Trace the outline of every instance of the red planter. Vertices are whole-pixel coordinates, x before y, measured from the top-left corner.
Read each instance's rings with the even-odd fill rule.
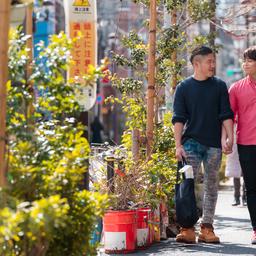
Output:
[[[139,208],[137,211],[137,248],[139,249],[143,249],[147,248],[150,244],[151,243],[150,234],[149,222],[150,222],[151,209],[149,208]]]
[[[153,220],[154,232],[154,239],[152,239],[156,242],[159,242],[160,240],[160,211],[159,206],[158,208],[154,210]]]
[[[160,241],[160,221],[159,208],[154,210],[151,209],[149,220],[149,236],[150,244],[154,243],[152,242],[156,242]]]
[[[151,245],[154,241],[154,232],[155,234],[154,230],[154,226],[153,222],[154,218],[154,213],[152,209],[151,210],[149,220],[149,241]]]
[[[126,211],[110,211],[105,214],[103,218],[104,239],[104,243],[105,253],[114,253],[118,254],[123,253],[123,254],[133,252],[136,247],[136,240],[137,218],[137,214],[135,210],[128,210]]]

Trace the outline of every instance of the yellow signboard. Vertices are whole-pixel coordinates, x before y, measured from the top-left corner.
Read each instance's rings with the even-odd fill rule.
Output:
[[[73,0],[74,4],[73,2],[73,6],[86,6],[86,7],[90,6],[89,1],[90,0]]]
[[[97,66],[97,23],[96,4],[96,0],[65,0],[66,20],[66,29],[70,37],[73,38],[79,37],[75,44],[72,52],[73,64],[69,71],[69,78],[81,77],[87,73],[89,65]],[[96,84],[94,89],[93,87],[83,88],[78,97],[85,110],[89,110],[95,103],[96,99]]]
[[[80,76],[86,73],[89,65],[90,64],[95,66],[96,64],[96,58],[95,45],[97,44],[96,39],[96,27],[93,23],[89,22],[80,23],[78,22],[72,22],[70,25],[70,36],[73,38],[78,36],[80,32],[82,33],[82,37],[76,41],[75,45],[74,43],[74,48],[72,53],[74,64],[70,71],[70,75],[73,77],[76,76]]]

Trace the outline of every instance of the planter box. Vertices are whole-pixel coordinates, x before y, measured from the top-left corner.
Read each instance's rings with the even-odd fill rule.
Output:
[[[151,209],[149,208],[140,208],[138,209],[137,210],[137,249],[144,249],[149,247],[151,243],[151,239],[150,235],[151,235],[150,227],[149,221],[150,223],[151,213]]]
[[[128,210],[126,211],[109,211],[105,214],[103,218],[104,240],[104,245],[105,253],[112,254],[110,253],[123,254],[132,252],[136,249],[137,229],[137,214],[136,210]]]

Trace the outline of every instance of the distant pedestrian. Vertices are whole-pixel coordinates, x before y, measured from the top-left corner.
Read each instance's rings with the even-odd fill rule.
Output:
[[[246,75],[246,77],[233,84],[229,90],[230,103],[233,111],[238,120],[237,127],[237,139],[239,158],[244,178],[247,196],[247,203],[253,230],[252,238],[251,240],[252,244],[256,244],[256,45],[246,49],[243,55],[243,69]]]
[[[219,237],[215,235],[214,231],[213,224],[218,192],[218,172],[221,164],[222,148],[226,152],[232,147],[233,139],[233,113],[230,107],[227,86],[222,80],[214,76],[215,68],[215,57],[212,49],[203,45],[193,50],[190,60],[193,66],[194,74],[181,82],[177,87],[174,98],[174,111],[172,121],[174,125],[174,132],[176,147],[176,156],[179,162],[184,156],[188,164],[193,166],[195,181],[202,162],[204,166],[204,188],[203,213],[198,242],[215,243],[219,243]],[[176,242],[194,243],[196,239],[194,227],[185,228],[181,227],[180,232],[176,238]],[[228,132],[228,138],[224,141],[221,140],[222,124]]]
[[[234,177],[233,177],[234,195],[234,200],[232,204],[232,206],[237,206],[241,204],[241,202],[243,206],[247,206],[246,193],[245,184],[243,178],[244,177],[238,177],[240,178]],[[242,198],[241,194],[241,186],[242,187]],[[243,200],[241,201],[240,197]],[[241,181],[242,179],[242,183]]]
[[[105,129],[104,128],[100,121],[98,117],[97,116],[93,119],[95,120],[91,123],[92,139],[91,142],[94,143],[100,143],[104,142],[102,140],[101,132]]]

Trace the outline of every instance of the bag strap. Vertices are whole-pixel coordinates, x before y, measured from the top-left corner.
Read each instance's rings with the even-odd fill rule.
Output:
[[[180,174],[179,170],[186,165],[187,165],[186,159],[183,157],[182,156],[182,161],[178,161],[177,165],[176,178],[176,184],[178,184],[180,179]]]

